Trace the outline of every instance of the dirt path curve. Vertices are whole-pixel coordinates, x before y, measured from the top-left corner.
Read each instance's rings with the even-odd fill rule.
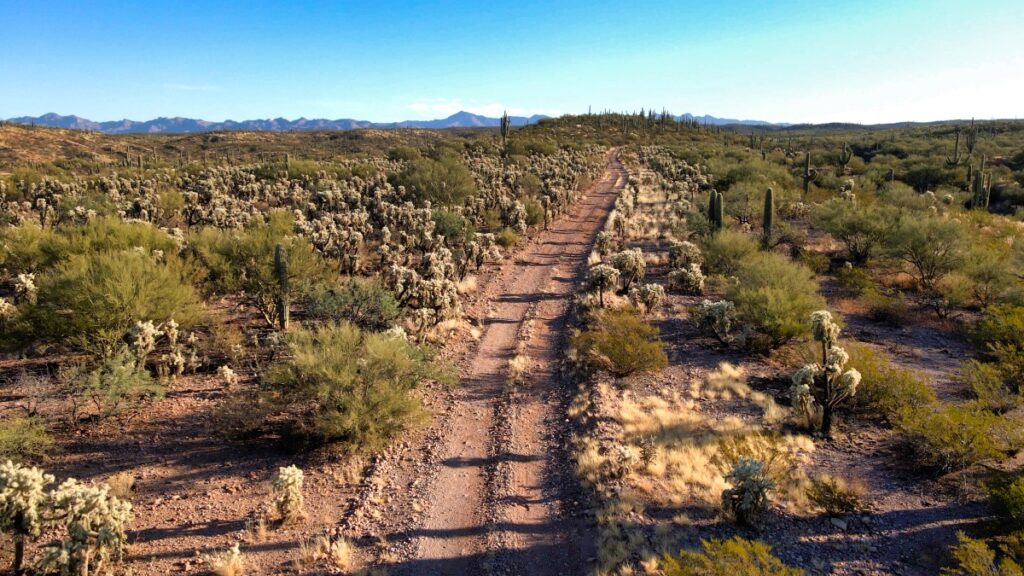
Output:
[[[394,500],[411,499],[415,517],[402,532],[382,536],[387,541],[407,540],[390,559],[390,573],[410,576],[500,574],[558,575],[580,573],[590,554],[583,521],[562,513],[575,481],[567,477],[569,461],[562,450],[565,427],[562,407],[566,391],[558,379],[566,314],[577,279],[583,271],[597,232],[601,230],[618,194],[628,179],[615,149],[609,153],[606,174],[568,214],[552,224],[503,271],[489,304],[483,334],[448,407],[445,424],[431,440],[435,456],[424,462],[410,456],[397,465],[395,485],[420,496],[393,494]],[[509,383],[509,364],[520,340],[530,360],[525,377],[515,384]],[[394,506],[384,513],[401,514]]]

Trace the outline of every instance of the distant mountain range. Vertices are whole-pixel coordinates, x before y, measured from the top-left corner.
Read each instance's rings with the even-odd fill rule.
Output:
[[[696,121],[701,124],[718,125],[737,125],[760,126],[764,126],[787,127],[791,125],[787,123],[774,123],[758,120],[746,120],[726,118],[721,118],[709,115],[696,116],[692,114],[687,113],[674,117],[678,120],[683,120]]]
[[[74,115],[45,114],[37,117],[25,116],[7,119],[12,123],[70,129],[86,130],[112,134],[141,133],[191,133],[217,131],[266,131],[273,132],[327,130],[348,130],[366,128],[386,129],[405,128],[438,129],[480,127],[498,127],[501,119],[460,111],[444,119],[426,120],[409,120],[400,122],[382,123],[351,119],[312,119],[300,118],[292,121],[284,118],[216,122],[182,117],[162,117],[146,121],[123,120],[117,121],[97,122]],[[694,120],[702,124],[766,126],[785,127],[789,124],[777,124],[756,120],[741,120],[715,117],[710,115],[696,116],[689,113],[675,117],[680,120]],[[527,117],[517,116],[510,117],[513,127],[534,124],[548,116],[535,115]]]
[[[97,122],[73,115],[66,116],[50,113],[37,117],[28,116],[11,118],[6,121],[13,123],[70,129],[86,130],[112,134],[137,133],[188,133],[218,131],[274,131],[349,130],[363,128],[391,129],[398,128],[414,128],[433,129],[479,127],[499,127],[500,119],[461,111],[443,119],[429,120],[412,120],[389,123],[380,123],[350,119],[305,119],[290,120],[282,118],[257,120],[213,122],[197,119],[178,117],[162,117],[146,121],[123,120],[117,121]],[[520,126],[535,123],[548,116],[535,115],[528,117],[509,117],[513,126]]]

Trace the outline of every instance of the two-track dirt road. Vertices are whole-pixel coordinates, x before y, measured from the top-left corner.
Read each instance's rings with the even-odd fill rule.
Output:
[[[501,574],[557,575],[584,573],[591,553],[586,520],[566,512],[575,487],[563,441],[566,427],[562,406],[568,387],[559,378],[567,312],[577,282],[585,269],[588,254],[628,177],[615,149],[608,154],[607,169],[601,180],[564,215],[543,232],[494,278],[481,338],[463,369],[462,379],[429,441],[428,456],[400,458],[388,466],[384,498],[391,504],[380,514],[381,526],[371,530],[375,537],[394,546],[388,572],[407,576]],[[509,364],[518,345],[528,358],[524,377],[511,384]],[[399,511],[397,502],[414,510]],[[409,519],[397,521],[396,514]]]

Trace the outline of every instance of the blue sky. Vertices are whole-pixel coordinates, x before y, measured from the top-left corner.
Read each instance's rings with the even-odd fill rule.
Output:
[[[667,107],[670,111],[793,122],[857,121],[868,122],[1024,116],[1024,1],[868,0],[673,2],[572,1],[380,2],[150,2],[0,0],[0,118],[56,112],[101,120],[186,116],[212,120],[287,117],[359,118],[380,121],[442,117],[461,109],[490,115],[581,112],[589,106],[619,110]]]

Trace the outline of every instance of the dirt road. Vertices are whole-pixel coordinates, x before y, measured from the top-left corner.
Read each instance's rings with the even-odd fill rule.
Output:
[[[585,522],[565,512],[574,491],[562,440],[565,428],[561,407],[566,390],[558,378],[567,308],[594,241],[628,175],[612,150],[605,175],[569,213],[555,222],[494,277],[480,341],[463,369],[461,386],[453,391],[437,429],[427,439],[423,458],[400,457],[386,463],[379,496],[390,504],[381,515],[380,529],[370,529],[374,537],[390,544],[389,572],[411,576],[497,574],[557,575],[583,573],[591,540],[585,536]],[[509,361],[517,355],[517,348],[527,356],[525,376],[511,383]]]

